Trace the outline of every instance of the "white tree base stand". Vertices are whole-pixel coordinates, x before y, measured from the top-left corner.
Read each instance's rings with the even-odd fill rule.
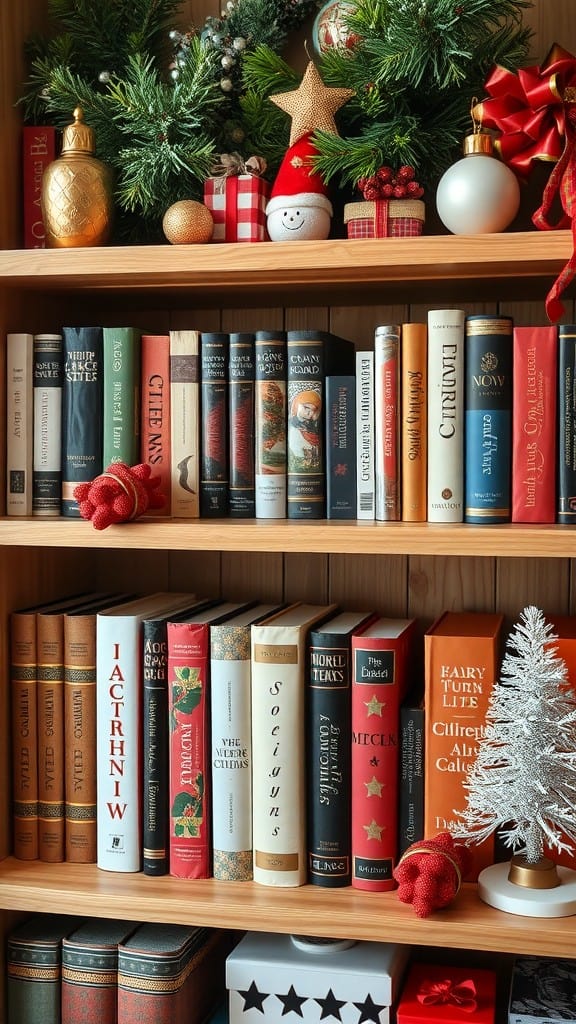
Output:
[[[480,873],[478,880],[478,893],[480,898],[489,905],[506,912],[523,916],[547,918],[570,916],[576,914],[576,871],[562,866],[557,866],[557,873],[561,884],[549,889],[537,889],[524,886],[509,881],[510,861],[489,866]]]

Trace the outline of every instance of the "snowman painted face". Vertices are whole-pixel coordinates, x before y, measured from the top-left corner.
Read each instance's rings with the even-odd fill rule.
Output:
[[[327,208],[327,204],[323,197],[318,197],[318,204],[311,203],[309,199],[305,203],[298,202],[299,196],[276,197],[267,218],[267,224],[269,236],[272,241],[304,240],[322,240],[328,237],[330,229],[330,213]]]

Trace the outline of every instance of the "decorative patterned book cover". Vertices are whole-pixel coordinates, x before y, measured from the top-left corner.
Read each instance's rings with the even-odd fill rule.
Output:
[[[257,331],[255,335],[255,514],[257,518],[285,519],[286,515],[287,430],[286,333],[282,331]]]
[[[508,1014],[508,1024],[549,1024],[553,1021],[561,1021],[565,1024],[576,1024],[576,961],[560,958],[529,956],[522,956],[515,959],[512,972]]]
[[[551,325],[515,326],[513,334],[513,368],[512,489],[512,522],[551,523],[556,522],[556,485],[558,465],[557,455],[558,357],[558,327]]]
[[[171,515],[176,518],[197,518],[200,513],[200,474],[201,470],[200,447],[200,373],[199,368],[200,332],[193,330],[172,330],[170,334],[170,413]]]
[[[79,508],[73,492],[77,484],[91,481],[103,471],[103,335],[101,327],[62,327],[64,369],[62,411],[62,516],[80,518]]]
[[[230,516],[236,518],[254,518],[255,514],[255,339],[254,333],[231,333],[229,337],[229,366],[228,370],[229,390],[229,452],[230,474],[229,488]]]
[[[570,525],[576,523],[576,325],[560,324],[558,328],[558,439],[557,522]]]
[[[465,315],[462,309],[439,309],[428,311],[428,431],[427,518],[430,522],[462,522],[464,510],[464,329]]]
[[[28,516],[32,514],[33,494],[33,335],[24,333],[8,333],[6,337],[6,514],[10,516]]]
[[[220,624],[210,626],[210,670],[211,704],[210,719],[211,751],[213,877],[222,880],[245,881],[253,878],[252,815],[252,770],[251,701],[251,625],[279,609],[269,604],[259,604]]]
[[[200,342],[201,431],[200,460],[200,513],[202,517],[216,517],[227,516],[229,512],[229,416],[228,404],[229,388],[228,382],[229,338],[228,333],[210,333],[202,332]]]
[[[171,445],[170,426],[171,422],[170,409],[170,338],[169,334],[161,335],[143,334],[141,338],[141,418],[140,441],[140,462],[150,464],[153,475],[160,478],[159,490],[165,498],[164,507],[157,514],[171,516]]]
[[[399,782],[399,819],[398,860],[410,845],[424,838],[424,758],[425,736],[425,713],[423,695],[410,693],[400,707],[400,759]]]
[[[400,707],[410,682],[412,649],[414,645],[415,620],[381,617],[352,634],[352,810],[352,887],[378,892],[392,890],[395,886],[392,873],[397,859],[400,717]]]
[[[56,127],[47,125],[34,125],[22,127],[22,172],[23,226],[23,248],[28,249],[45,248],[45,230],[41,208],[41,192],[43,173],[48,164],[54,160],[56,153]]]
[[[131,466],[138,462],[140,453],[141,330],[131,326],[111,327],[103,327],[103,468],[118,461]]]
[[[375,428],[375,468],[376,498],[375,519],[382,521],[399,521],[401,516],[400,447],[401,430],[400,405],[401,325],[384,325],[376,328],[374,344],[375,390],[374,408]]]
[[[39,859],[48,862],[62,862],[65,858],[64,736],[64,640],[63,625],[64,613],[38,610],[36,620],[38,781],[38,827]]]
[[[371,616],[369,612],[346,611],[338,614],[310,632],[309,645],[309,668],[306,674],[306,746],[309,763],[306,800],[308,821],[307,836],[309,881],[313,884],[331,888],[349,885],[351,881],[351,742],[351,720],[352,636]]]
[[[374,352],[370,350],[356,352],[356,380],[357,392],[356,397],[357,419],[357,520],[375,520],[375,457],[374,448],[375,444],[374,403]]]
[[[426,725],[424,770],[425,782],[425,836],[435,836],[439,831],[452,830],[456,812],[466,806],[465,782],[469,768],[473,764],[484,729],[490,695],[500,675],[503,615],[489,613],[445,612],[430,628],[424,636]],[[480,844],[470,846],[472,865],[466,880],[475,882],[479,872],[494,861],[494,836]]]
[[[61,1024],[117,1024],[118,978],[118,944],[127,940],[137,927],[137,923],[121,920],[88,919],[62,941]]]
[[[33,916],[8,934],[6,958],[7,1024],[61,1024],[61,985],[62,939],[78,926],[78,918],[65,915],[42,914]]]
[[[427,518],[427,392],[428,385],[427,366],[428,331],[426,323],[409,322],[402,324],[401,345],[401,401],[402,415],[401,438],[401,464],[402,520],[409,522],[425,522]]]
[[[288,405],[287,454],[288,477],[287,492],[287,515],[289,519],[324,519],[326,512],[325,445],[326,432],[325,411],[325,379],[327,375],[353,374],[355,365],[355,356],[353,343],[328,332],[309,330],[300,331],[292,330],[287,333],[287,401]]]
[[[326,380],[326,509],[327,519],[356,519],[357,490],[356,485],[356,379],[354,374],[337,376],[327,375]]]
[[[253,745],[253,869],[255,882],[275,886],[300,886],[307,882],[306,817],[306,778],[308,769],[305,733],[305,679],[308,662],[308,634],[313,627],[334,614],[336,605],[294,604],[252,627],[251,646],[252,672],[252,699],[251,710]]]
[[[488,524],[511,521],[512,384],[513,348],[513,319],[506,316],[481,314],[466,317],[465,326],[465,496],[464,521],[469,523]]]
[[[221,1000],[225,984],[225,959],[232,946],[227,932],[203,928],[154,923],[141,925],[118,949],[118,1024],[143,1024],[148,1021],[157,1024],[201,1024],[216,1004]]]
[[[33,469],[33,494],[32,511],[35,516],[59,516],[61,511],[62,474],[61,457],[62,437],[61,426],[63,371],[63,355],[62,336],[58,334],[39,334],[34,336],[33,349],[33,400],[34,414]]]

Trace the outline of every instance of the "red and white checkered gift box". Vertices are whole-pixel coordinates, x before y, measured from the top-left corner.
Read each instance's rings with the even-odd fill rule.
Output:
[[[266,210],[270,189],[269,183],[256,175],[248,174],[231,175],[207,178],[204,185],[204,203],[212,213],[214,224],[212,242],[259,242],[268,240]]]
[[[418,236],[422,234],[425,217],[425,206],[424,201],[403,199],[393,200],[380,199],[372,201],[363,201],[344,204],[344,222],[347,226],[348,239],[392,237],[407,237]]]

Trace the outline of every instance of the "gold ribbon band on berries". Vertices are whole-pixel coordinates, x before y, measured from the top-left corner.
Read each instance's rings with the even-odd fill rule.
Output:
[[[445,858],[453,866],[457,879],[456,895],[460,889],[462,882],[462,875],[460,867],[456,861],[447,851],[420,846],[412,848],[406,851],[399,860],[399,864],[403,863],[407,859],[418,854],[436,854]]]

